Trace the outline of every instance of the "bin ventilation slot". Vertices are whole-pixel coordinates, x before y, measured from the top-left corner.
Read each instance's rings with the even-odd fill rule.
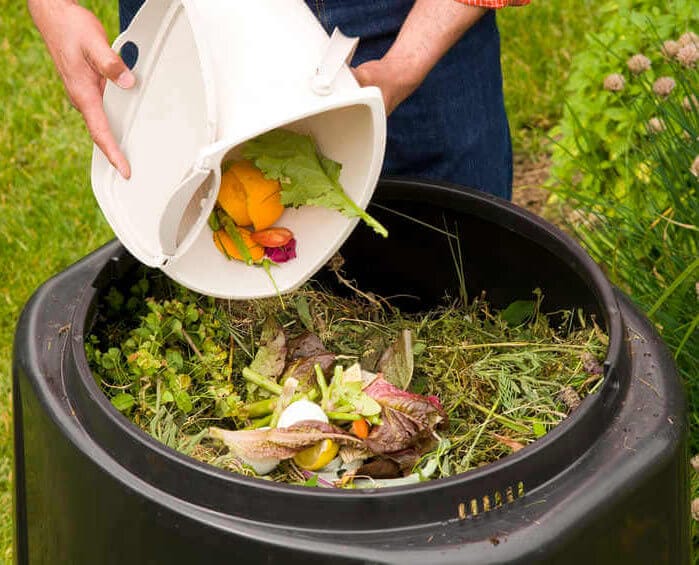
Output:
[[[460,520],[466,519],[469,515],[474,517],[481,513],[486,513],[496,508],[502,507],[503,505],[513,503],[515,500],[523,497],[525,492],[524,487],[524,483],[520,481],[515,487],[509,486],[504,489],[504,496],[502,491],[498,490],[491,494],[483,495],[479,502],[479,498],[472,498],[467,503],[461,502],[458,506],[458,516]]]

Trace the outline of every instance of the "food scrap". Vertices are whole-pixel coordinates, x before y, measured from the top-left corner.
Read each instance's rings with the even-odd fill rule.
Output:
[[[387,236],[387,231],[380,223],[354,203],[344,190],[339,180],[341,169],[340,164],[320,154],[311,136],[277,128],[245,143],[242,149],[243,159],[232,162],[222,175],[216,206],[209,219],[215,246],[228,258],[268,268],[270,263],[279,264],[296,258],[296,239],[289,229],[275,225],[282,217],[286,207],[319,206],[335,210],[349,217],[360,217],[380,235]]]
[[[114,406],[137,425],[167,445],[197,459],[240,474],[319,488],[374,488],[406,485],[465,472],[527,447],[574,411],[568,400],[575,394],[576,405],[598,389],[605,376],[595,369],[604,356],[608,337],[593,321],[575,310],[547,315],[540,311],[541,292],[534,292],[535,300],[517,302],[518,316],[514,316],[512,305],[497,312],[481,297],[466,305],[457,299],[423,312],[405,313],[385,299],[372,303],[360,293],[342,297],[313,282],[287,295],[287,309],[280,309],[277,300],[223,301],[197,295],[152,272],[132,286],[129,297],[114,287],[99,307],[98,333],[87,338],[86,351],[94,374]],[[251,235],[239,234],[251,256],[260,246]]]

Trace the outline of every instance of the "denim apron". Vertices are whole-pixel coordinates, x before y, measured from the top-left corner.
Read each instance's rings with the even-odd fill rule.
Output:
[[[512,173],[512,152],[509,128],[503,100],[499,34],[496,24],[495,12],[491,10],[486,13],[449,51],[436,65],[419,88],[388,117],[388,133],[383,175],[389,175],[448,182],[477,189],[507,199],[511,197]],[[381,58],[389,49],[413,4],[413,0],[304,0],[328,32],[338,26],[345,35],[361,37],[352,63],[354,67],[366,61]],[[120,0],[120,23],[123,30],[141,5],[142,0]]]

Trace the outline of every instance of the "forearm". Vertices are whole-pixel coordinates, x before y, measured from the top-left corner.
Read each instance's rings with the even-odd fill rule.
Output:
[[[57,17],[66,5],[77,4],[76,0],[27,0],[28,9],[33,20],[40,32],[44,33],[52,20]]]
[[[58,41],[57,35],[64,32],[62,30],[53,26],[52,23],[63,19],[63,14],[67,6],[75,4],[76,0],[27,0],[27,5],[32,19],[36,27],[44,40],[52,58],[56,61],[63,56],[59,47],[62,42]]]
[[[418,86],[441,58],[461,37],[469,29],[487,12],[486,8],[468,6],[452,0],[416,0],[394,43],[384,58],[398,69],[402,69],[406,81],[414,88]]]

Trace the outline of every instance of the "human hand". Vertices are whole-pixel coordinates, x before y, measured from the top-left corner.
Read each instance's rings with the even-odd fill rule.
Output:
[[[419,86],[430,71],[451,47],[487,10],[483,8],[464,5],[458,2],[449,2],[442,0],[415,0],[414,4],[402,26],[395,41],[386,54],[380,59],[366,62],[353,69],[356,78],[362,86],[377,86],[382,90],[387,116]]]
[[[112,134],[103,106],[102,96],[104,91],[106,80],[110,80],[122,88],[131,88],[135,83],[135,77],[126,66],[121,57],[111,49],[103,26],[91,12],[71,0],[28,0],[28,6],[33,20],[44,40],[62,80],[71,103],[82,115],[91,137],[112,164],[124,178],[130,178],[130,166]]]
[[[418,87],[424,78],[420,73],[413,72],[414,68],[405,61],[398,61],[385,57],[381,59],[368,61],[352,69],[355,77],[361,86],[378,86],[382,93],[387,116]]]

